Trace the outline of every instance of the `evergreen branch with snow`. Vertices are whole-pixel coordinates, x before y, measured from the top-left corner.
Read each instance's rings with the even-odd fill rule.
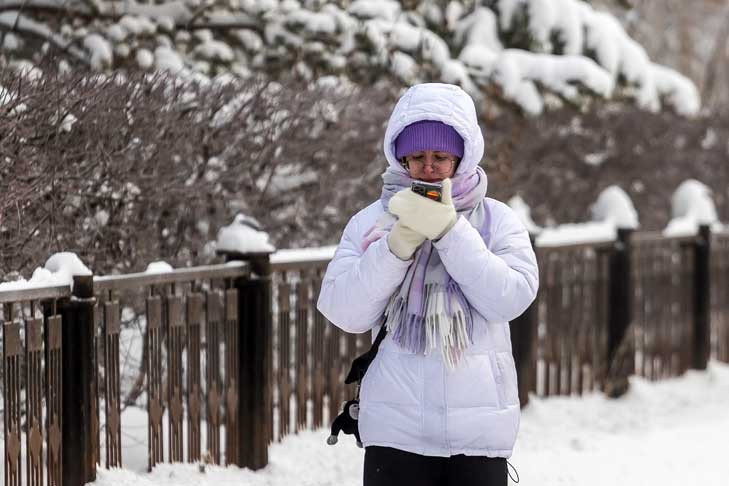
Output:
[[[581,0],[499,0],[400,2],[393,0],[356,0],[347,5],[331,2],[300,3],[296,0],[237,1],[205,3],[178,0],[152,5],[133,2],[97,1],[27,0],[26,11],[31,12],[53,9],[64,14],[58,20],[45,20],[43,25],[54,33],[55,45],[82,45],[87,63],[99,70],[138,68],[170,71],[179,76],[203,80],[221,75],[245,78],[261,71],[278,78],[294,75],[306,79],[341,73],[356,82],[372,82],[387,76],[405,85],[421,81],[440,81],[461,84],[482,106],[484,102],[512,105],[529,115],[542,114],[547,107],[567,103],[585,106],[593,99],[621,98],[653,112],[667,106],[685,116],[694,116],[701,106],[698,91],[690,80],[673,70],[651,62],[642,46],[629,37],[616,18]],[[21,0],[0,0],[0,10],[20,5]],[[499,93],[499,98],[487,97],[491,93]]]

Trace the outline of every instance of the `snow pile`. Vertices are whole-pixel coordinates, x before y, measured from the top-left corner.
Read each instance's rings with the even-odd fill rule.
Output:
[[[636,229],[639,225],[637,212],[627,194],[617,186],[610,186],[602,191],[597,200],[591,207],[593,221],[586,223],[566,224],[553,228],[546,228],[539,235],[536,240],[537,246],[558,246],[570,244],[606,242],[615,240],[618,228],[625,228]]]
[[[9,32],[6,32],[3,40],[1,48],[4,50],[11,51],[19,49],[23,44],[22,40],[16,36]]]
[[[27,110],[27,105],[24,103],[16,103],[18,100],[18,94],[14,92],[8,90],[1,85],[0,86],[0,109],[5,105],[12,103],[15,103],[15,105],[8,113],[8,115],[13,116],[21,113]]]
[[[73,288],[73,276],[87,276],[93,274],[83,263],[75,253],[65,252],[61,252],[53,255],[48,259],[43,267],[37,267],[29,280],[21,279],[16,281],[0,283],[0,291],[14,291],[55,286],[69,285]]]
[[[521,197],[517,195],[512,197],[507,204],[515,212],[530,234],[539,234],[542,230],[542,228],[535,224],[531,217],[531,209]]]
[[[545,228],[537,237],[535,241],[536,246],[541,247],[548,247],[569,245],[573,244],[596,243],[614,241],[616,237],[616,229],[614,225],[606,222],[589,222],[581,223],[563,224],[553,228]]]
[[[69,113],[65,116],[61,122],[60,127],[59,127],[61,131],[68,133],[72,130],[73,126],[78,120],[74,115]]]
[[[185,66],[184,62],[178,52],[167,46],[160,45],[155,49],[154,56],[156,69],[160,71],[165,71],[174,74],[179,74],[184,71]]]
[[[724,227],[719,223],[716,208],[712,196],[711,190],[704,184],[694,179],[690,179],[685,181],[677,188],[672,197],[672,219],[662,233],[666,236],[690,236],[696,234],[700,225],[705,224],[711,225],[713,230],[720,230]]]
[[[194,52],[204,59],[211,61],[229,62],[234,60],[234,54],[232,49],[226,43],[210,39],[200,44],[195,48]]]
[[[97,70],[102,70],[111,67],[113,62],[113,54],[111,44],[99,34],[90,34],[84,39],[83,44],[86,49],[90,52],[90,61],[91,67]]]
[[[349,7],[348,12],[359,18],[366,19],[380,19],[393,22],[399,15],[400,11],[400,3],[390,0],[355,0]]]
[[[224,227],[219,230],[216,243],[216,249],[220,252],[232,252],[244,254],[253,253],[270,253],[275,251],[275,247],[269,242],[268,234],[262,231],[259,223],[254,219],[239,213],[230,225]]]
[[[315,248],[289,249],[279,250],[272,254],[270,261],[275,264],[314,261],[331,260],[334,256],[337,246],[335,245],[330,246]]]
[[[639,225],[638,215],[632,202],[629,197],[620,187],[613,185],[603,190],[598,197],[597,201],[591,206],[591,210],[594,221],[600,221],[610,223],[619,228],[623,228],[636,229]]]
[[[69,278],[73,276],[85,276],[92,275],[92,272],[83,263],[75,253],[67,252],[60,252],[49,257],[45,264],[45,268],[52,272],[67,275]]]
[[[154,274],[167,273],[174,271],[174,268],[168,263],[164,261],[156,261],[149,263],[144,273],[150,274]]]
[[[619,399],[609,399],[599,393],[591,393],[581,397],[530,398],[530,404],[523,410],[519,433],[513,455],[508,461],[518,470],[522,485],[611,486],[615,484],[677,486],[696,483],[705,486],[724,486],[726,482],[726,432],[729,428],[729,365],[711,362],[706,372],[689,371],[682,377],[655,382],[631,376],[629,393]],[[329,430],[302,431],[272,445],[269,450],[270,465],[258,472],[234,467],[206,466],[204,474],[197,464],[163,464],[146,474],[146,441],[137,439],[147,435],[146,413],[130,406],[123,413],[123,457],[127,469],[99,469],[93,486],[201,486],[211,484],[223,486],[358,486],[362,485],[363,452],[348,435],[335,446],[326,445]]]
[[[139,67],[145,70],[150,68],[154,65],[155,59],[154,55],[150,51],[146,49],[139,49],[136,54],[136,60]]]
[[[41,79],[43,76],[43,72],[38,68],[33,65],[30,61],[24,60],[18,60],[10,63],[10,67],[27,79],[27,80],[32,82]]]

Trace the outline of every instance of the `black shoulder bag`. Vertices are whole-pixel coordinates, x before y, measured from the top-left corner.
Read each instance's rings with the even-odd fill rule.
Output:
[[[362,448],[362,443],[360,437],[358,427],[359,405],[359,394],[362,380],[375,357],[381,343],[384,339],[387,333],[386,325],[383,323],[370,349],[366,352],[358,357],[353,361],[348,374],[345,380],[345,384],[357,383],[357,388],[356,397],[348,401],[344,404],[342,412],[333,420],[331,427],[331,434],[326,441],[330,445],[336,444],[338,440],[338,435],[340,431],[346,434],[354,434],[358,446]]]

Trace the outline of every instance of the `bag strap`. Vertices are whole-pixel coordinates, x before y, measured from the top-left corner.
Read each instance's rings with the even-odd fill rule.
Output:
[[[379,348],[381,342],[383,341],[387,334],[387,328],[384,322],[381,326],[379,331],[370,349],[372,352],[373,348],[375,356]]]
[[[358,388],[369,366],[374,359],[381,343],[387,335],[387,326],[383,323],[370,349],[366,352],[358,357],[353,361],[349,372],[345,380],[345,384],[358,383]]]

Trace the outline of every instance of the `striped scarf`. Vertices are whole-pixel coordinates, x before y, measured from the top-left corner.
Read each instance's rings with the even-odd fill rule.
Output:
[[[450,277],[431,241],[427,239],[417,251],[401,285],[393,294],[385,310],[385,325],[399,346],[413,353],[426,354],[440,346],[444,362],[450,370],[457,365],[465,350],[473,342],[473,321],[470,307],[458,284]],[[482,168],[478,167],[472,173],[452,178],[452,194],[454,204],[459,215],[464,215],[473,226],[480,231],[487,227],[484,200],[487,188],[487,178]],[[402,189],[408,188],[413,180],[405,173],[388,168],[383,175],[384,183],[381,198],[382,205],[387,211],[390,198]],[[388,234],[396,218],[386,211],[364,236],[363,251],[373,242]]]

